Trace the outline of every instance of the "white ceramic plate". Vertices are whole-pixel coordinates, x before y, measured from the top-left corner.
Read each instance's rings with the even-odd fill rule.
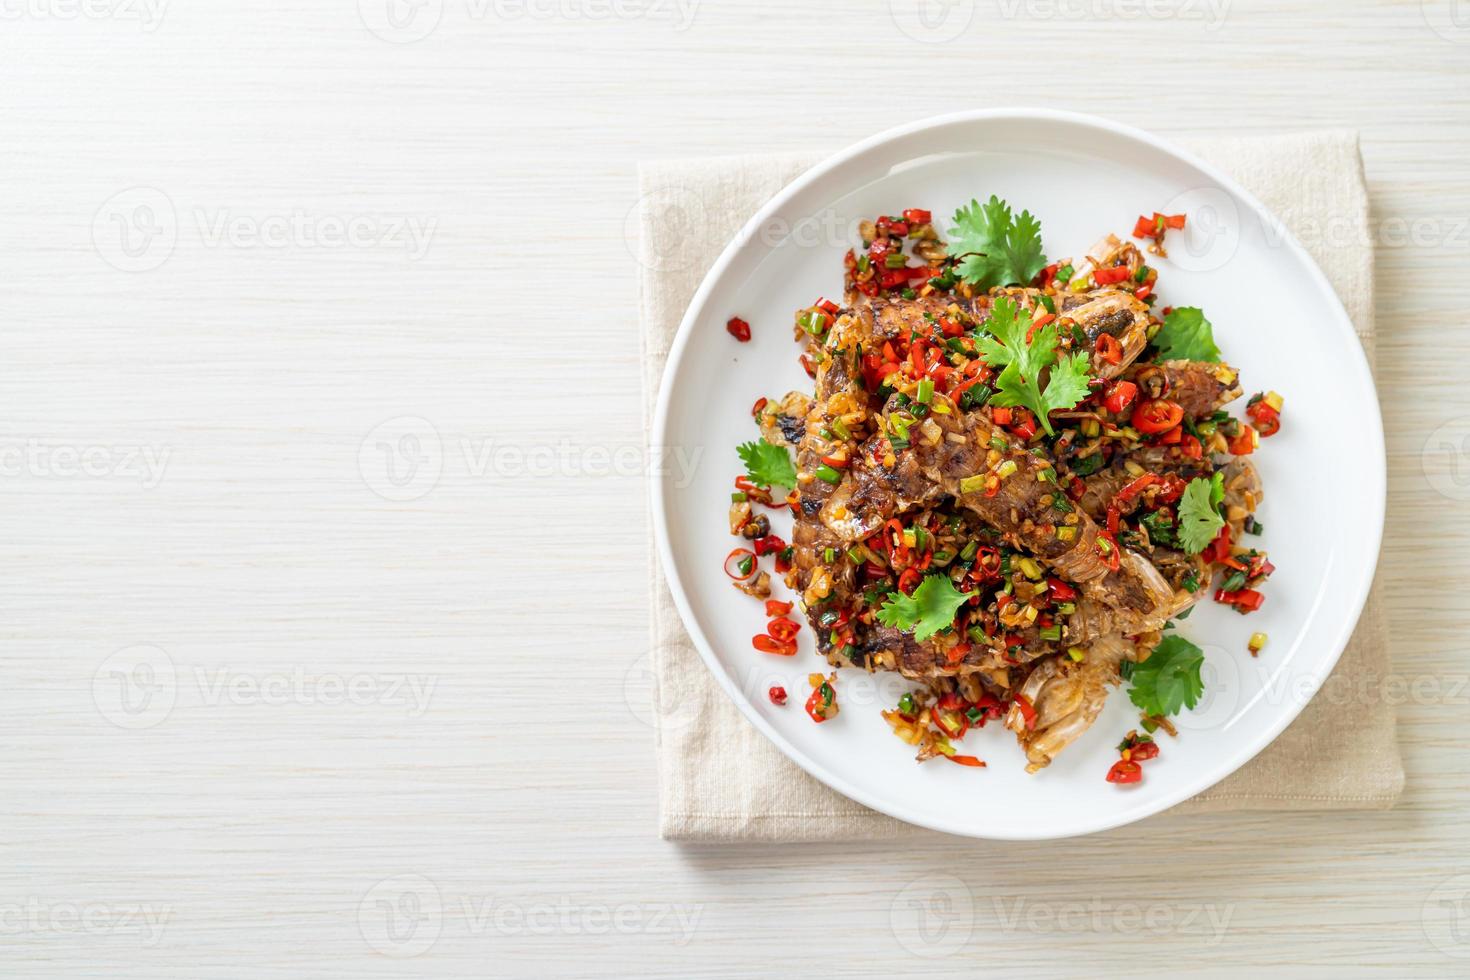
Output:
[[[1292,721],[1329,675],[1353,629],[1370,587],[1384,523],[1385,471],[1381,421],[1372,378],[1348,317],[1318,267],[1261,204],[1224,174],[1145,133],[1096,118],[1041,110],[997,110],[945,116],[894,130],[838,153],[791,184],[766,205],[712,267],[687,312],[668,360],[654,423],[653,442],[700,457],[691,480],[674,468],[654,486],[654,525],[672,591],[692,639],[723,688],[756,727],[808,773],[865,805],[912,823],[952,833],[999,839],[1038,839],[1083,834],[1136,821],[1202,792],[1255,756]],[[1180,628],[1207,652],[1205,700],[1176,720],[1182,737],[1167,739],[1139,785],[1124,788],[1104,782],[1118,741],[1138,720],[1121,689],[1092,729],[1046,770],[1029,776],[1012,734],[993,724],[961,743],[989,763],[979,771],[936,760],[920,766],[878,714],[910,686],[895,676],[843,670],[837,685],[841,714],[818,727],[803,712],[807,673],[827,669],[804,626],[797,658],[779,658],[753,651],[749,639],[765,627],[760,604],[733,589],[722,571],[722,559],[735,544],[725,519],[733,477],[742,471],[733,447],[757,436],[748,411],[755,398],[810,388],[789,329],[795,310],[841,290],[843,253],[856,242],[856,221],[911,207],[931,209],[943,233],[957,205],[994,194],[1040,217],[1048,256],[1080,256],[1105,232],[1128,235],[1138,214],[1187,212],[1188,230],[1169,235],[1169,260],[1159,260],[1162,303],[1203,307],[1226,360],[1240,368],[1246,392],[1275,389],[1286,398],[1283,429],[1254,455],[1266,488],[1261,542],[1277,566],[1263,610],[1246,618],[1206,600]],[[754,341],[738,345],[723,329],[732,314],[753,324]],[[1247,640],[1258,629],[1271,637],[1259,659],[1248,656]],[[791,701],[778,708],[765,695],[771,683],[785,684]]]

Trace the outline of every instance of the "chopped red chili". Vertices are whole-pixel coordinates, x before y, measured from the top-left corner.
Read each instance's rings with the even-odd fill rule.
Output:
[[[1184,412],[1180,405],[1166,400],[1155,399],[1140,403],[1134,410],[1131,417],[1131,423],[1140,433],[1147,434],[1163,433],[1182,423]]]
[[[1252,419],[1257,429],[1262,437],[1268,437],[1277,433],[1280,428],[1280,414],[1278,410],[1264,400],[1263,396],[1257,395],[1251,401],[1246,410],[1246,415]]]
[[[751,338],[751,332],[750,325],[744,320],[738,317],[732,317],[727,323],[726,327],[727,331],[740,342],[749,342]]]
[[[768,626],[768,634],[782,644],[792,642],[801,628],[799,624],[789,619],[782,617],[770,619]]]
[[[1263,603],[1265,596],[1261,593],[1252,589],[1242,589],[1230,592],[1222,590],[1216,590],[1214,597],[1215,602],[1231,606],[1241,613],[1248,613],[1259,609]]]
[[[1157,742],[1138,742],[1127,749],[1130,761],[1141,762],[1146,761],[1159,757],[1160,751]]]
[[[1075,600],[1078,595],[1077,590],[1070,585],[1055,577],[1049,577],[1047,580],[1049,593],[1054,601],[1061,602],[1067,602]]]
[[[1117,365],[1121,363],[1123,351],[1120,343],[1116,337],[1106,333],[1100,333],[1094,343],[1094,350],[1100,358],[1110,364]]]
[[[778,536],[773,534],[757,538],[751,542],[756,556],[762,556],[773,553],[777,553],[785,549],[786,543]],[[790,604],[786,604],[789,612]]]
[[[1116,284],[1132,277],[1132,271],[1126,265],[1093,270],[1093,278],[1096,284],[1100,286]]]
[[[744,581],[754,576],[757,569],[756,556],[754,552],[744,548],[736,548],[731,551],[725,560],[724,570],[728,577],[737,581]],[[732,560],[734,563],[732,572]]]
[[[1121,759],[1113,764],[1106,777],[1107,781],[1111,783],[1128,784],[1142,782],[1142,769],[1136,762]]]
[[[1230,529],[1226,524],[1220,531],[1216,537],[1200,556],[1208,563],[1214,563],[1223,562],[1230,558],[1231,552],[1231,538]]]
[[[1128,381],[1116,381],[1107,389],[1103,399],[1103,407],[1108,411],[1114,413],[1121,413],[1133,402],[1139,390],[1135,383]]]
[[[898,580],[898,590],[905,595],[911,595],[922,581],[922,574],[917,567],[909,567],[903,571]]]
[[[769,688],[768,695],[771,702],[776,705],[781,706],[786,704],[788,696],[786,689],[783,686],[777,685]]]
[[[828,681],[823,680],[819,685],[815,686],[805,705],[805,709],[810,718],[816,723],[821,724],[836,714],[835,707],[836,692]]]
[[[1232,455],[1240,456],[1252,454],[1255,448],[1255,431],[1250,425],[1242,423],[1238,435],[1228,441],[1227,448]]]
[[[795,641],[782,641],[765,634],[760,634],[753,637],[752,644],[756,650],[780,656],[794,656],[798,650]]]
[[[1033,729],[1036,721],[1037,715],[1035,709],[1027,698],[1021,695],[1016,695],[1013,702],[1022,715],[1024,727],[1028,730]]]

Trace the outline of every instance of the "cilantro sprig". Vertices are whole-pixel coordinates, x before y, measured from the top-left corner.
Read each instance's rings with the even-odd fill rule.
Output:
[[[977,334],[976,344],[986,363],[995,368],[1003,368],[996,381],[997,393],[991,400],[992,405],[1026,407],[1036,415],[1048,435],[1055,434],[1047,415],[1052,410],[1072,408],[1088,395],[1087,355],[1079,351],[1059,358],[1056,348],[1058,336],[1054,321],[1032,331],[1032,314],[1009,298],[1001,297],[996,300],[991,317],[982,327],[992,336]],[[1041,387],[1041,375],[1051,369],[1045,388]]]
[[[993,195],[984,206],[976,200],[958,210],[954,217],[955,226],[950,232],[949,253],[957,257],[955,271],[962,279],[981,289],[1015,284],[1028,285],[1047,264],[1041,245],[1039,221],[1026,211],[1014,217],[1008,204]]]
[[[1217,473],[1209,478],[1196,478],[1187,485],[1179,503],[1179,528],[1178,537],[1186,552],[1193,554],[1201,553],[1215,539],[1225,522],[1218,509],[1224,498],[1223,473]]]
[[[1198,307],[1173,308],[1166,316],[1163,325],[1153,340],[1163,360],[1186,360],[1220,362],[1220,352],[1213,339],[1212,326]]]
[[[1147,716],[1163,716],[1176,714],[1182,707],[1195,708],[1205,688],[1200,671],[1205,660],[1202,649],[1180,636],[1171,634],[1165,637],[1145,661],[1131,665],[1128,678],[1130,683],[1129,698]]]
[[[975,592],[959,592],[946,574],[932,574],[925,577],[910,596],[896,591],[888,594],[887,601],[876,613],[878,620],[885,625],[914,633],[915,640],[923,642],[952,625],[958,610]]]
[[[786,448],[760,440],[743,443],[737,447],[737,452],[746,467],[747,475],[752,482],[764,488],[773,484],[792,489],[796,488],[796,469]]]

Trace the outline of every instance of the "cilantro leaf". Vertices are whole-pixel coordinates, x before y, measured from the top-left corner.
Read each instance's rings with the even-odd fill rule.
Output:
[[[1185,307],[1172,309],[1165,318],[1163,325],[1153,340],[1164,360],[1184,360],[1220,362],[1220,352],[1214,341],[1211,325],[1199,308]]]
[[[1204,689],[1201,671],[1204,661],[1204,653],[1199,647],[1180,636],[1171,634],[1165,637],[1146,660],[1133,664],[1128,679],[1131,685],[1128,692],[1130,700],[1148,716],[1162,716],[1176,714],[1182,707],[1195,708]]]
[[[956,226],[950,232],[949,254],[959,257],[954,269],[962,279],[982,289],[1015,284],[1026,285],[1047,265],[1041,243],[1039,222],[1025,210],[1013,219],[1010,205],[993,195],[987,204],[981,206],[976,199],[955,213]]]
[[[995,301],[991,317],[982,327],[992,335],[976,334],[976,346],[989,366],[1003,368],[996,381],[997,392],[990,403],[1002,407],[1024,406],[1036,414],[1048,435],[1054,434],[1047,415],[1052,410],[1072,408],[1088,395],[1088,355],[1078,352],[1059,358],[1055,349],[1058,339],[1055,323],[1048,323],[1032,332],[1032,314],[1007,297],[1000,297]],[[1040,377],[1050,367],[1046,388],[1041,388]]]
[[[775,484],[792,489],[796,488],[796,469],[786,448],[763,441],[752,441],[737,446],[737,452],[746,467],[747,474],[751,481],[763,487],[768,487]]]
[[[885,625],[914,633],[915,640],[923,642],[942,630],[952,625],[957,611],[975,592],[961,593],[946,574],[932,574],[925,577],[910,596],[895,591],[888,594],[887,601],[876,613],[878,620]]]
[[[1217,473],[1211,478],[1196,478],[1187,485],[1179,504],[1179,540],[1189,554],[1199,554],[1215,539],[1225,522],[1217,510],[1223,499],[1223,473]]]

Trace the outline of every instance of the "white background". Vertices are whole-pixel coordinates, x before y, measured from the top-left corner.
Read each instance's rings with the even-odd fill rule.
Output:
[[[1470,969],[1465,597],[1470,489],[1470,379],[1463,280],[1470,257],[1470,5],[1193,0],[959,0],[925,22],[906,3],[638,2],[429,0],[395,27],[383,1],[0,0],[0,775],[0,974],[47,977],[636,975],[1176,974],[1186,968],[1447,974]],[[1391,506],[1383,561],[1409,785],[1399,809],[1384,813],[1171,816],[1073,842],[999,845],[934,837],[903,845],[685,848],[656,840],[652,738],[646,715],[646,525],[633,258],[626,238],[640,158],[832,147],[943,109],[1007,103],[1079,108],[1180,137],[1346,126],[1360,128],[1375,213],[1381,391],[1389,444]]]

